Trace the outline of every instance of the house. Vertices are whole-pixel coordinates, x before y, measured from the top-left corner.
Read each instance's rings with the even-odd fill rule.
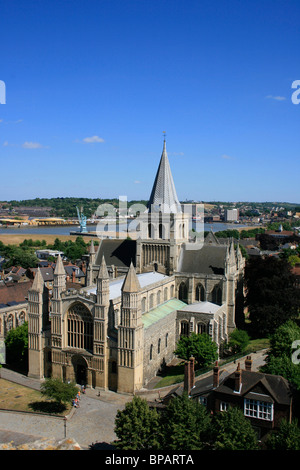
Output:
[[[30,279],[34,279],[38,270],[39,269],[42,275],[46,287],[51,290],[53,285],[54,275],[54,270],[52,266],[48,265],[49,266],[42,266],[38,268],[30,268],[27,270],[27,274]]]
[[[35,251],[36,256],[41,260],[46,260],[50,257],[58,258],[58,255],[64,256],[64,253],[60,251],[56,250],[45,249],[41,249]]]
[[[78,283],[84,285],[85,283],[85,275],[83,271],[76,265],[68,264],[70,265],[64,265],[67,277],[67,281],[71,281],[74,283]]]
[[[193,364],[192,360],[188,361],[185,367],[185,380],[182,390],[175,390],[172,392],[173,396],[186,390],[191,398],[206,406],[208,410],[213,413],[226,412],[229,407],[238,406],[243,412],[245,417],[251,421],[251,425],[257,432],[259,440],[264,441],[269,432],[278,429],[283,418],[291,423],[293,410],[293,391],[291,386],[288,381],[281,376],[254,371],[252,369],[252,363],[251,356],[247,356],[245,360],[245,366],[243,370],[239,362],[237,368],[232,374],[221,371],[217,361],[214,367],[213,374],[204,380],[195,383],[194,377],[192,372]]]

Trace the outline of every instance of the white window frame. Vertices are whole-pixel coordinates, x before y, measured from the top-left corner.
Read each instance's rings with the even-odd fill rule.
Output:
[[[229,404],[228,403],[228,402],[221,401],[220,404],[220,411],[228,411]]]
[[[274,409],[273,403],[252,399],[245,398],[244,401],[244,416],[260,419],[267,421],[273,421]]]

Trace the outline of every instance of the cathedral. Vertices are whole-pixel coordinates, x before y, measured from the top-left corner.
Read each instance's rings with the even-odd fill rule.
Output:
[[[41,274],[38,270],[28,294],[29,376],[37,378],[55,377],[100,389],[132,394],[144,387],[163,367],[173,359],[177,342],[184,335],[188,335],[192,332],[209,334],[220,350],[229,335],[236,327],[238,317],[243,311],[243,283],[244,261],[239,246],[235,246],[233,240],[222,244],[211,231],[202,243],[190,237],[189,215],[185,214],[178,199],[170,167],[164,140],[161,158],[146,211],[140,215],[136,240],[126,239],[102,239],[96,253],[93,242],[90,248],[85,285],[79,289],[67,288],[65,271],[60,255],[57,260],[51,297],[46,288]]]

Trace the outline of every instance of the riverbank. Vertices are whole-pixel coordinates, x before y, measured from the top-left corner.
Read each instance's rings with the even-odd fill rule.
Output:
[[[3,244],[8,245],[18,245],[26,239],[32,239],[33,241],[40,240],[45,240],[48,245],[53,244],[56,238],[59,238],[62,242],[69,240],[75,241],[76,237],[82,235],[79,231],[78,234],[74,233],[73,235],[67,234],[56,233],[55,229],[52,233],[47,233],[42,229],[37,233],[33,233],[22,231],[22,234],[16,228],[12,234],[10,229],[9,233],[5,233],[4,234],[5,230],[0,231],[0,240]],[[233,228],[240,232],[243,230],[253,230],[259,228],[266,228],[261,226],[247,226],[239,227],[237,223]],[[94,231],[90,234],[84,234],[84,240],[86,243],[91,241],[91,239],[100,241],[100,239],[96,236]],[[114,239],[114,232],[103,232],[104,237],[110,236]],[[135,237],[135,233],[128,233],[133,240]],[[120,238],[126,238],[126,233],[121,233],[122,237]],[[232,226],[227,228],[228,229],[233,230]],[[226,228],[221,228],[224,230],[226,230]]]
[[[26,239],[32,239],[33,241],[40,240],[40,241],[45,240],[47,245],[51,245],[54,244],[55,239],[58,238],[63,242],[70,240],[75,242],[76,236],[68,235],[58,235],[60,234],[52,235],[46,234],[40,233],[42,234],[0,234],[0,240],[3,244],[8,245],[18,245]],[[86,243],[92,240],[96,240],[94,236],[85,236],[84,240]],[[80,236],[80,233],[77,234]]]

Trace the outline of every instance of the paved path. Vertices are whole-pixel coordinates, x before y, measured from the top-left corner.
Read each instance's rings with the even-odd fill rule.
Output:
[[[87,389],[87,393],[81,397],[80,406],[66,422],[66,428],[64,420],[60,418],[13,412],[0,411],[0,443],[9,442],[14,441],[17,445],[39,439],[43,437],[62,439],[66,436],[75,439],[83,449],[88,449],[92,443],[102,443],[104,448],[108,446],[116,437],[114,431],[114,422],[117,411],[123,409],[127,401],[132,401],[132,396],[119,394],[109,391],[101,391],[99,398],[98,391],[91,389]],[[40,385],[39,381],[3,368],[2,367],[1,373],[2,378],[16,382],[34,389],[39,389]],[[155,379],[149,385],[149,390],[145,389],[139,394],[147,399],[152,400],[165,395],[173,386],[160,389],[160,391],[151,389],[155,384]],[[265,362],[265,351],[251,355],[253,362],[252,366],[253,370],[257,370]],[[236,362],[221,366],[229,372],[233,372],[237,366]],[[241,364],[242,368],[244,359],[240,359]],[[201,377],[203,378],[212,373],[211,372]]]
[[[132,400],[132,396],[118,394],[108,391],[101,391],[99,398],[98,391],[91,389],[87,389],[87,393],[81,396],[80,402],[80,406],[66,422],[66,429],[64,419],[54,417],[42,416],[34,414],[0,411],[0,443],[9,442],[13,441],[18,444],[34,441],[43,437],[48,437],[62,439],[66,436],[75,439],[81,447],[86,449],[93,443],[101,443],[110,444],[116,437],[114,431],[114,422],[117,411],[123,409],[126,402]],[[4,368],[1,368],[1,377],[38,390],[40,387],[40,382]]]

